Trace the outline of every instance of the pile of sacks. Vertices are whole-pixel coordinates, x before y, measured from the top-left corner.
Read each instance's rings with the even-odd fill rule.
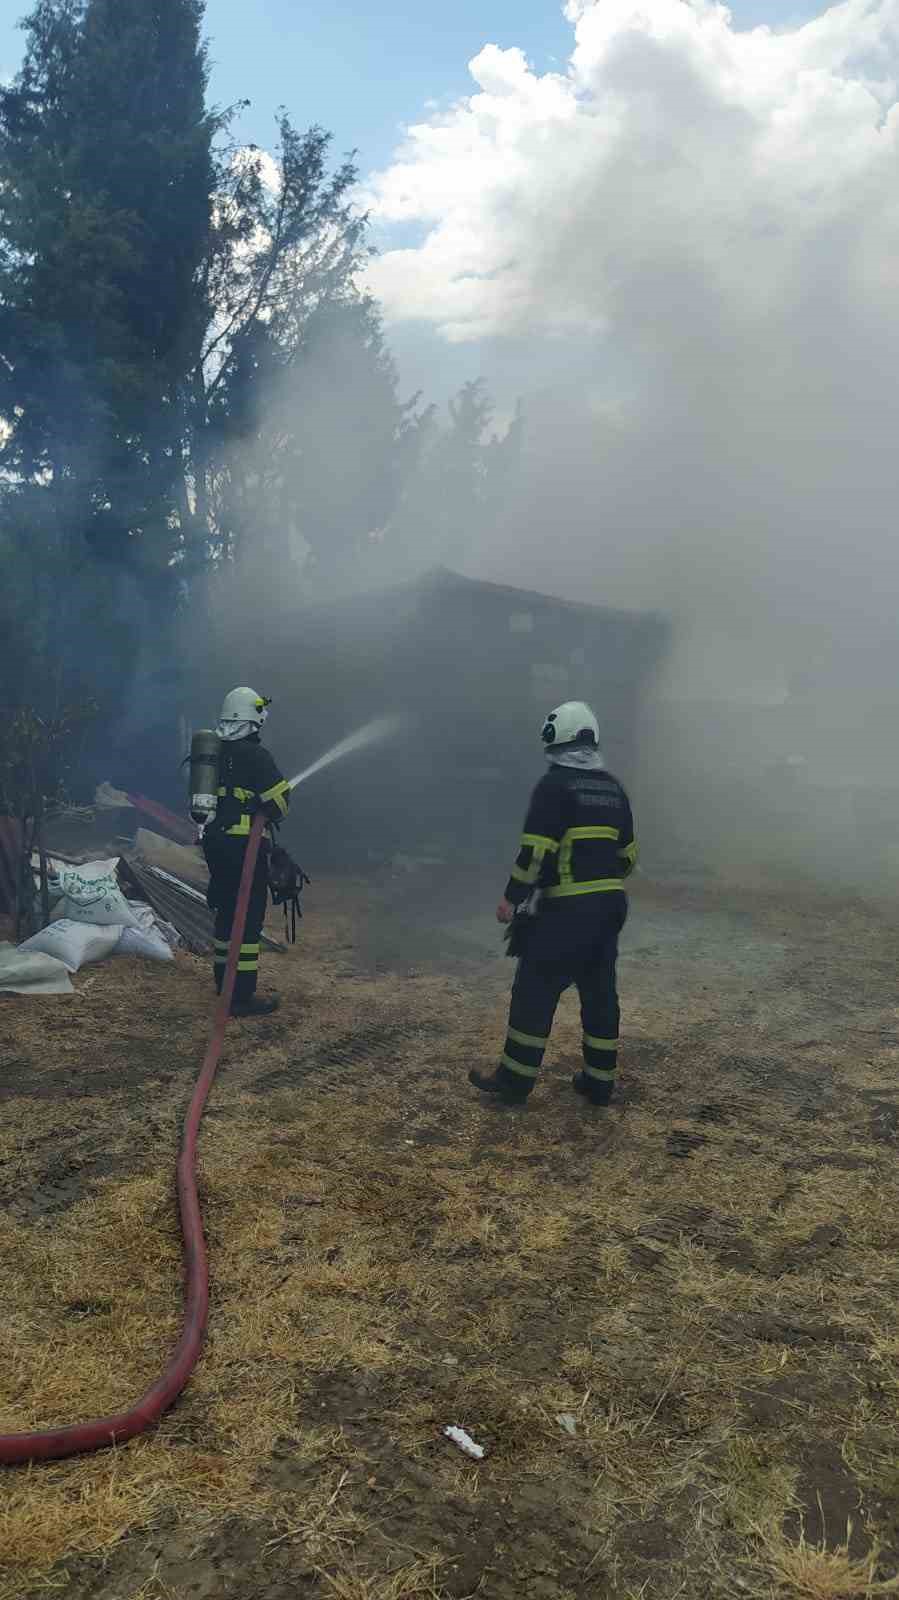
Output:
[[[48,876],[52,916],[49,925],[17,947],[0,943],[0,991],[19,993],[72,993],[71,976],[87,963],[101,960],[115,953],[171,961],[181,938],[174,927],[158,918],[149,905],[126,898],[119,883],[117,858],[73,866],[51,861]]]

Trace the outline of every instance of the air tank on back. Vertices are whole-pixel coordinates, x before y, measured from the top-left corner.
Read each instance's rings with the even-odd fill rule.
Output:
[[[217,796],[219,781],[220,739],[213,730],[200,729],[194,734],[191,742],[190,761],[189,794],[191,819],[200,827],[206,827],[214,818],[217,811]]]

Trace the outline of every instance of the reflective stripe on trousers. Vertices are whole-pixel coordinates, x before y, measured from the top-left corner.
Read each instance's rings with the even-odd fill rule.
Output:
[[[210,868],[212,900],[216,908],[213,964],[216,989],[221,992],[245,854],[243,842],[228,835],[204,838],[204,851]],[[260,850],[253,879],[235,980],[234,998],[239,1001],[249,1000],[256,991],[262,930],[268,899],[268,849]]]
[[[581,1006],[583,1067],[589,1077],[610,1086],[616,1075],[620,1017],[616,978],[618,930],[614,923],[606,934],[600,927],[593,940],[579,948],[554,955],[540,935],[519,963],[512,991],[508,1027],[501,1060],[506,1069],[525,1079],[536,1079],[540,1071],[559,1000],[568,987],[577,986]]]
[[[241,945],[236,969],[238,973],[258,972],[261,947],[259,943]],[[215,950],[214,965],[217,970],[221,966],[223,975],[226,966],[229,948],[229,941],[215,940]]]

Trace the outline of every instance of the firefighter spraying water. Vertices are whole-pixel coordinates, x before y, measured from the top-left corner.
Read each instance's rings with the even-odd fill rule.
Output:
[[[290,786],[261,740],[270,701],[244,685],[231,691],[225,698],[215,731],[201,730],[193,738],[191,752],[191,816],[201,827],[203,849],[210,875],[207,902],[215,917],[214,979],[217,992],[221,993],[241,879],[253,821],[260,812],[265,816],[264,831],[258,849],[239,954],[231,1014],[244,1017],[267,1015],[278,1008],[278,996],[261,997],[256,994],[261,936],[268,901],[273,833],[289,810]]]
[[[216,730],[202,729],[193,736],[190,755],[190,816],[199,829],[210,875],[207,902],[216,915],[214,973],[217,992],[221,991],[244,860],[254,817],[262,810],[266,820],[257,858],[237,970],[232,1015],[246,1017],[272,1014],[279,1004],[277,996],[258,997],[256,993],[261,933],[270,890],[276,904],[293,907],[293,938],[305,874],[275,842],[273,835],[288,812],[291,792],[318,772],[349,755],[396,735],[406,724],[400,716],[381,716],[343,739],[290,780],[284,778],[270,753],[260,743],[270,701],[246,686],[227,694]]]
[[[215,813],[217,801],[220,743],[218,734],[210,730],[199,730],[193,737],[191,751],[190,816],[202,828]],[[345,738],[288,781],[291,792],[308,779],[345,756],[355,753],[407,730],[411,719],[397,715],[378,717]]]

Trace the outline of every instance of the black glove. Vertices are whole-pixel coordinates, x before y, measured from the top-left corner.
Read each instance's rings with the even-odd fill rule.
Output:
[[[506,945],[506,955],[514,959],[520,959],[526,952],[532,938],[536,920],[534,916],[522,908],[517,911],[512,921],[505,929],[504,938]]]

